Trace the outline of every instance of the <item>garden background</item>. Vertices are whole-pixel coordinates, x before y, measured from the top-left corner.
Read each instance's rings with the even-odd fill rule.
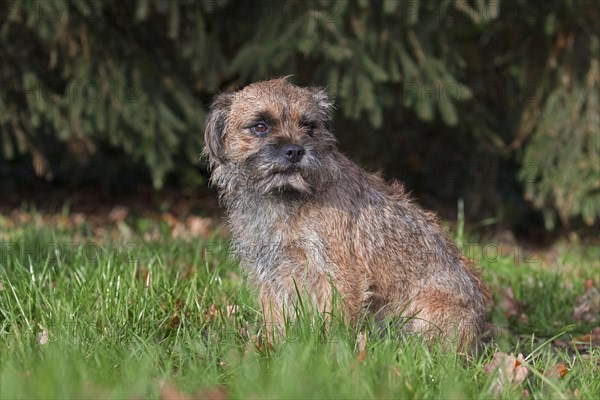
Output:
[[[0,397],[210,397],[486,397],[592,397],[599,392],[600,286],[600,10],[595,0],[380,0],[235,1],[149,0],[0,0]],[[496,341],[470,360],[423,347],[417,340],[356,332],[350,327],[320,331],[314,316],[302,315],[283,346],[269,349],[260,340],[260,317],[254,294],[228,251],[228,237],[203,158],[203,123],[211,98],[221,91],[234,90],[254,81],[288,75],[294,84],[324,86],[336,99],[334,129],[342,150],[367,169],[401,180],[421,206],[436,211],[465,254],[478,263],[495,299],[489,316],[499,329]],[[521,354],[525,356],[499,375],[495,368],[501,358]]]

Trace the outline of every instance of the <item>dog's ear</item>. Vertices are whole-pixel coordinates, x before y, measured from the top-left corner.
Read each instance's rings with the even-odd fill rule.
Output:
[[[316,87],[312,87],[310,90],[312,96],[318,106],[321,117],[326,124],[326,126],[330,124],[332,118],[332,114],[335,107],[335,103],[333,98],[324,88]]]
[[[222,151],[222,147],[224,131],[232,102],[234,93],[221,93],[215,97],[208,114],[206,118],[204,155],[208,157],[210,165],[213,166],[223,163]]]

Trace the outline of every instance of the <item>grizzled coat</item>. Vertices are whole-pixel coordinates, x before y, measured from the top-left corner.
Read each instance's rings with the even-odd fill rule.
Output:
[[[377,319],[411,317],[406,324],[406,331],[422,334],[428,339],[442,335],[466,345],[481,334],[485,323],[487,293],[468,261],[441,229],[432,214],[423,211],[413,204],[400,184],[386,184],[380,177],[366,172],[337,150],[330,126],[330,113],[334,104],[322,89],[296,87],[283,78],[252,84],[237,92],[219,95],[214,102],[207,122],[205,152],[212,168],[212,180],[219,189],[222,202],[227,210],[235,250],[250,277],[260,288],[263,307],[267,321],[282,324],[282,312],[290,312],[299,288],[308,295],[322,311],[332,308],[332,284],[341,297],[344,311],[350,321],[355,321],[365,312],[372,313]],[[297,156],[291,162],[290,151]]]

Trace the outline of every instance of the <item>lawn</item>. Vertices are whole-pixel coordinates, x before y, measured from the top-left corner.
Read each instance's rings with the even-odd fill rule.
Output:
[[[600,355],[597,310],[600,265],[597,245],[559,244],[544,252],[470,238],[457,237],[466,254],[480,265],[483,276],[495,296],[490,318],[498,327],[498,336],[475,357],[424,346],[417,337],[405,337],[390,330],[384,332],[371,325],[361,331],[337,322],[325,330],[325,320],[303,311],[282,342],[269,346],[260,339],[260,313],[255,292],[248,286],[234,259],[228,256],[226,235],[213,229],[210,237],[175,230],[173,222],[131,216],[107,227],[93,226],[84,219],[66,213],[50,220],[34,212],[24,213],[25,218],[0,217],[0,398],[164,398],[376,398],[596,398],[600,392]],[[495,370],[493,360],[505,357],[508,363]],[[518,362],[507,357],[524,355]]]

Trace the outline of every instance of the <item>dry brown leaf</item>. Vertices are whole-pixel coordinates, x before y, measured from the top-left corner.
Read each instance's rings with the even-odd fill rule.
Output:
[[[246,345],[244,352],[244,357],[247,357],[257,352],[264,353],[273,350],[273,346],[270,342],[267,332],[263,332],[258,335],[252,335],[249,339]]]
[[[71,229],[73,226],[72,220],[68,217],[63,215],[57,215],[55,218],[54,222],[59,228],[64,229]]]
[[[145,232],[143,236],[144,241],[150,242],[159,240],[161,236],[159,231],[157,227],[155,226],[149,231],[151,232]]]
[[[12,217],[19,223],[24,224],[29,222],[33,219],[32,218],[31,214],[27,212],[23,212],[19,210],[15,209],[11,214]]]
[[[174,226],[171,232],[171,235],[173,239],[188,239],[189,236],[187,231],[184,225],[179,223],[175,226]]]
[[[86,221],[86,217],[85,214],[81,213],[74,213],[71,215],[71,219],[73,223],[73,224],[77,226],[82,224]]]
[[[108,215],[108,219],[112,222],[117,223],[121,223],[125,220],[129,213],[129,209],[124,206],[118,205],[114,207],[113,207],[109,213]]]
[[[200,217],[196,216],[189,216],[186,220],[186,225],[189,231],[189,234],[193,237],[210,238],[212,231],[212,220],[209,218]]]
[[[600,346],[600,327],[595,327],[591,332],[584,335],[580,337],[574,338],[573,337],[573,342],[577,343],[581,343],[587,346],[590,342],[592,346]]]
[[[45,345],[49,343],[49,333],[47,329],[43,329],[42,331],[38,333],[36,337],[37,339],[38,344],[43,345]]]
[[[216,305],[213,302],[206,311],[206,309],[202,311],[202,313],[206,321],[211,322],[213,322],[218,314],[218,310]]]
[[[224,400],[228,399],[228,391],[226,387],[222,385],[209,389],[203,390],[198,392],[193,396],[195,399],[218,400]]]
[[[176,216],[171,213],[167,212],[162,214],[162,220],[168,224],[171,229],[171,235],[173,239],[181,238],[185,239],[188,236],[187,233],[186,227],[180,222]]]
[[[544,375],[549,378],[556,379],[560,379],[564,377],[568,372],[568,368],[567,367],[564,363],[561,362],[548,369],[544,372]]]
[[[581,322],[587,322],[591,324],[595,324],[599,321],[600,311],[600,291],[596,287],[587,285],[588,288],[584,294],[577,299],[578,304],[574,307],[573,314],[575,320]]]
[[[573,392],[571,389],[567,389],[566,392],[568,398],[579,398],[581,397],[581,393],[580,389],[576,388]]]
[[[568,370],[565,364],[564,363],[560,363],[555,366],[556,370],[561,378],[565,376],[568,372]]]
[[[244,340],[248,340],[248,339],[250,336],[250,326],[248,321],[245,321],[243,325],[239,327],[238,331],[240,335],[240,337]]]
[[[358,352],[357,359],[358,362],[361,363],[365,360],[368,354],[367,351],[367,337],[366,332],[363,331],[358,334],[356,342],[356,351]]]
[[[174,308],[175,310],[172,315],[170,320],[161,327],[166,328],[176,328],[180,325],[181,321],[181,316],[188,318],[191,312],[188,311],[184,312],[185,303],[182,300],[178,299],[174,303]],[[164,303],[160,305],[161,308],[166,310],[168,308]]]
[[[176,227],[176,226],[180,224],[178,220],[173,214],[166,212],[161,215],[162,220],[166,222],[172,229]]]
[[[176,309],[179,311],[180,311],[184,308],[185,304],[181,299],[176,299],[174,304]]]
[[[192,395],[186,394],[180,391],[173,385],[166,383],[160,387],[161,398],[164,400],[225,400],[229,398],[227,388],[222,385],[216,386],[216,387],[199,391]]]
[[[227,305],[226,308],[226,317],[229,318],[234,317],[239,311],[239,306],[234,304],[235,305]]]
[[[192,266],[188,266],[188,267],[182,270],[179,274],[179,280],[185,280],[194,276],[197,272],[196,268]]]
[[[160,392],[162,400],[192,400],[193,398],[185,394],[180,391],[174,386],[167,383],[161,384]]]
[[[516,387],[524,381],[528,374],[528,369],[523,365],[524,361],[523,355],[519,353],[517,357],[501,352],[494,353],[492,361],[489,363],[484,364],[484,369],[487,375],[497,374],[494,382],[491,388],[492,394],[498,398],[501,394],[505,387],[510,386]]]
[[[170,327],[175,328],[179,326],[181,321],[177,313],[174,313],[169,324]]]
[[[504,312],[507,318],[513,317],[517,317],[520,323],[528,323],[528,317],[524,311],[524,304],[517,300],[511,287],[509,287],[504,291],[502,300],[499,305],[499,306]]]

